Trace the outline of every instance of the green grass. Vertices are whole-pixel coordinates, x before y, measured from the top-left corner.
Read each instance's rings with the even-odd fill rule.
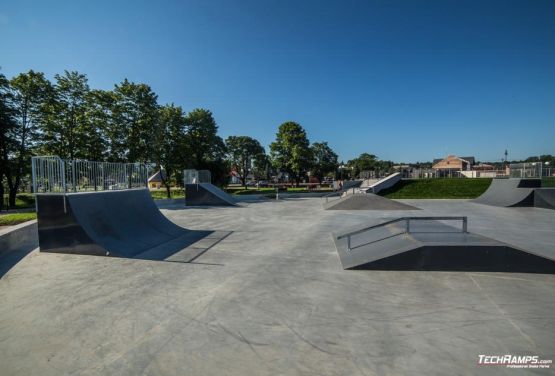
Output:
[[[492,179],[486,178],[446,178],[442,179],[419,179],[403,180],[391,188],[380,192],[379,194],[388,198],[399,199],[466,199],[475,198],[481,195],[490,185]]]
[[[35,206],[35,202],[34,195],[30,193],[20,193],[16,195],[16,200],[15,207],[11,209],[18,209],[31,208]],[[5,194],[3,204],[4,202],[3,208],[7,207],[8,200],[8,196],[9,195]]]
[[[10,214],[0,215],[0,226],[5,226],[14,225],[35,219],[37,218],[36,213],[32,212],[30,213],[14,213]]]
[[[167,199],[167,193],[165,189],[160,189],[158,190],[150,190],[151,197],[155,200]],[[171,198],[173,199],[177,199],[184,198],[185,196],[183,189],[179,188],[172,188],[171,191]]]
[[[543,177],[542,180],[542,187],[555,187],[555,177]]]

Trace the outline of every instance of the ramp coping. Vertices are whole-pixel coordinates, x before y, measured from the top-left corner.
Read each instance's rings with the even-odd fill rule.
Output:
[[[347,238],[347,250],[349,251],[363,246],[369,244],[369,243],[358,245],[354,247],[351,246],[351,237],[355,235],[369,231],[374,229],[379,228],[395,223],[401,222],[405,221],[405,231],[396,235],[411,233],[410,224],[411,221],[426,220],[458,220],[462,221],[462,226],[461,233],[467,233],[468,225],[468,220],[467,216],[430,216],[428,217],[402,217],[391,220],[374,225],[366,227],[361,229],[337,236],[337,240]]]

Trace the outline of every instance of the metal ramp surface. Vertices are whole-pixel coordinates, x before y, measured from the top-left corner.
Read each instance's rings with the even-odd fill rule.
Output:
[[[181,251],[182,257],[178,258],[183,261],[187,258],[182,251],[215,236],[214,231],[193,231],[178,226],[169,220],[158,210],[147,189],[133,189],[129,190],[61,194],[40,194],[36,196],[38,209],[38,230],[40,251],[47,252],[98,255],[132,258],[143,258],[155,260],[165,260],[176,257]]]
[[[186,206],[238,206],[238,201],[230,195],[224,191],[210,183],[198,183],[196,184],[185,184],[185,192],[186,198],[185,200]]]
[[[343,269],[398,270],[476,271],[547,273],[555,273],[555,260],[525,251],[508,244],[476,234],[467,232],[466,217],[404,217],[368,226],[359,226],[333,235],[334,241]],[[462,227],[453,227],[445,222],[462,221]]]
[[[473,201],[475,203],[505,207],[528,206],[534,206],[534,189],[541,187],[541,179],[500,178],[493,179],[489,187],[483,194]]]

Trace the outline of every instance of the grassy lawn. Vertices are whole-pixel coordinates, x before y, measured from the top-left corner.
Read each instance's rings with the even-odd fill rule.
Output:
[[[555,187],[555,177],[543,177],[542,180],[542,187]]]
[[[464,199],[475,198],[481,195],[490,185],[492,179],[486,178],[477,178],[473,179],[457,178],[445,178],[443,179],[421,179],[403,180],[391,188],[380,192],[379,194],[388,198],[399,199]]]
[[[18,209],[31,208],[35,206],[35,202],[34,195],[29,193],[21,193],[16,195],[16,205],[14,209]],[[4,209],[7,205],[8,201],[8,196],[6,193],[4,196]]]
[[[167,199],[167,193],[165,189],[160,189],[158,190],[150,190],[151,197],[155,200]],[[173,199],[177,199],[184,198],[185,196],[184,190],[180,188],[173,188],[175,189],[171,189],[171,198]]]
[[[36,213],[32,212],[30,213],[14,213],[10,214],[0,215],[0,226],[7,226],[14,225],[28,221],[36,219]]]

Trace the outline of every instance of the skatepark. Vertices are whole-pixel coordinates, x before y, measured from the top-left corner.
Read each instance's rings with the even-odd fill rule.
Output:
[[[0,279],[0,349],[3,369],[10,374],[110,374],[126,375],[289,374],[323,375],[424,374],[476,374],[477,354],[536,354],[545,359],[554,359],[553,314],[555,298],[555,231],[555,210],[534,206],[537,187],[519,187],[520,182],[492,183],[491,190],[478,200],[390,200],[368,192],[344,192],[337,197],[282,197],[277,200],[238,200],[227,206],[211,200],[225,198],[208,183],[196,180],[187,188],[201,192],[195,202],[164,204],[160,211],[141,187],[130,184],[121,190],[97,189],[107,184],[94,182],[95,190],[79,192],[75,183],[56,193],[57,183],[38,196],[38,247],[25,246],[24,254]],[[532,191],[507,193],[502,202],[489,200],[487,196],[498,197],[507,184]],[[502,374],[505,368],[480,368],[480,373]],[[549,203],[550,192],[545,190],[537,195]]]

